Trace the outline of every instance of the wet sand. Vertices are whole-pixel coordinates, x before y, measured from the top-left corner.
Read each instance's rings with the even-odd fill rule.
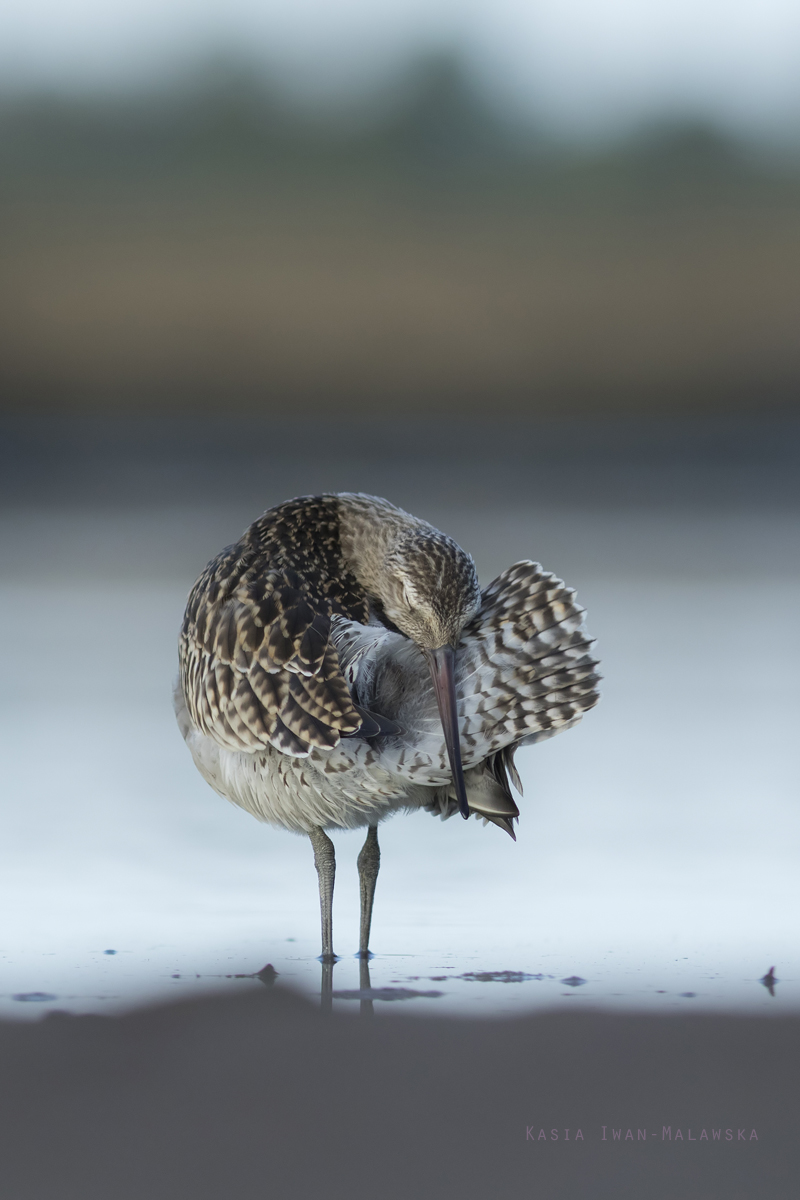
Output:
[[[744,1200],[792,1197],[800,1159],[796,1130],[800,1018],[547,1013],[504,1021],[325,1015],[306,1001],[277,987],[234,999],[207,998],[114,1017],[51,1015],[37,1024],[0,1023],[3,1150],[0,1160],[0,1193],[16,1200],[214,1200],[222,1196],[397,1198],[543,1197],[552,1200]]]

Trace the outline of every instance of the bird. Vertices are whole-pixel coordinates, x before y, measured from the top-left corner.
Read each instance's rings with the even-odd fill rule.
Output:
[[[476,817],[516,838],[514,826],[520,815],[510,784],[522,793],[514,752],[573,726],[599,700],[597,662],[574,591],[534,561],[518,561],[482,589],[473,559],[450,536],[384,499],[361,493],[329,493],[293,498],[268,510],[209,562],[190,592],[179,637],[179,672],[173,693],[178,725],[200,774],[220,795],[262,821],[309,837],[319,878],[322,964],[335,962],[332,922],[335,858],[331,830],[367,828],[358,863],[361,908],[358,957],[367,960],[379,861],[378,824],[399,811],[425,810],[444,819]]]

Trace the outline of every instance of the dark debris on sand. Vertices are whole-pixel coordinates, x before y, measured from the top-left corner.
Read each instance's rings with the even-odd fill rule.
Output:
[[[516,983],[531,980],[540,980],[553,977],[540,974],[531,974],[520,971],[504,970],[500,971],[466,972],[457,977],[469,981],[482,982]]]

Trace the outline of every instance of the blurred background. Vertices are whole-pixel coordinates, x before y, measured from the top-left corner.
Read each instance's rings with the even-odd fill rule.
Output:
[[[0,203],[4,248],[0,383],[4,407],[18,411],[283,411],[300,403],[308,411],[508,411],[521,416],[554,412],[774,410],[794,403],[800,379],[797,320],[800,291],[800,18],[789,0],[681,3],[580,0],[574,5],[400,0],[373,6],[358,0],[306,0],[291,6],[254,2],[39,0],[0,18]]]
[[[441,526],[473,553],[484,581],[518,558],[535,558],[579,589],[606,675],[602,704],[574,732],[519,755],[527,795],[518,845],[470,822],[441,825],[422,815],[387,824],[376,914],[376,981],[507,969],[540,975],[546,1002],[770,1004],[800,994],[797,769],[800,566],[800,10],[786,0],[575,0],[574,4],[438,0],[265,0],[35,0],[0,13],[0,632],[3,661],[0,732],[4,769],[2,885],[9,923],[0,1006],[19,1015],[19,996],[83,1008],[184,987],[187,980],[256,972],[270,959],[288,980],[317,970],[317,889],[308,845],[229,808],[196,775],[169,712],[177,630],[188,590],[207,560],[270,504],[326,489],[374,491]],[[356,938],[355,837],[342,835],[337,916],[344,950]],[[462,981],[455,1005],[532,1003],[529,992]],[[782,982],[773,998],[757,981],[773,963]],[[559,991],[562,974],[590,984]]]

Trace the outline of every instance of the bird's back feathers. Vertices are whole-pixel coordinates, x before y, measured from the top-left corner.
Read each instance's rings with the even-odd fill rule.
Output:
[[[330,749],[337,745],[341,736],[356,734],[366,721],[353,704],[330,635],[331,616],[339,613],[357,621],[367,619],[368,603],[364,592],[342,561],[334,496],[293,500],[272,510],[251,525],[238,543],[223,550],[206,568],[190,594],[180,638],[181,681],[189,713],[199,729],[230,750],[255,752],[270,746],[286,754],[304,757],[311,748]]]

